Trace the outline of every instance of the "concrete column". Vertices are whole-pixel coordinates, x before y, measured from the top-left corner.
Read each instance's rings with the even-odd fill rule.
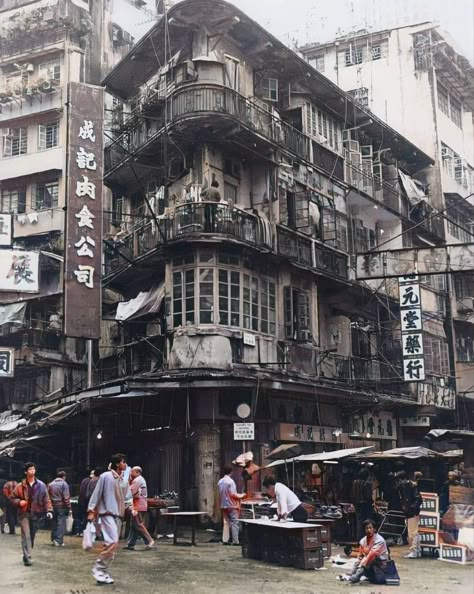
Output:
[[[196,440],[195,456],[196,474],[196,479],[198,495],[198,510],[208,512],[212,518],[214,514],[216,487],[220,472],[220,434],[216,425],[201,425],[196,428],[195,438]]]

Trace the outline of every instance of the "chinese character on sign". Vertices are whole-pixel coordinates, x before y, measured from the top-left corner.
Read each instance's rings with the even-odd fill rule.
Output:
[[[80,228],[85,227],[92,229],[94,229],[93,220],[96,217],[89,210],[85,204],[80,212],[74,215],[78,220],[78,225]]]
[[[83,176],[83,180],[82,182],[78,180],[76,186],[76,195],[79,197],[83,197],[87,196],[95,201],[95,191],[96,187],[94,183],[90,182],[88,176]]]
[[[407,334],[402,336],[403,344],[403,355],[419,355],[423,354],[423,349],[422,334]]]
[[[421,314],[420,310],[415,309],[411,309],[405,311],[402,316],[402,331],[413,330],[421,330]]]
[[[84,120],[84,124],[80,128],[79,132],[78,137],[84,140],[90,140],[95,143],[94,123],[92,121],[88,120]]]
[[[307,440],[312,441],[314,441],[313,428],[312,426],[307,426]]]
[[[88,237],[81,236],[78,242],[74,244],[76,248],[79,248],[76,252],[78,256],[86,256],[92,258],[94,257],[94,253],[91,248],[95,247],[96,243],[91,237],[87,236]]]
[[[410,306],[411,307],[420,305],[420,289],[418,284],[400,286],[400,307]]]
[[[73,271],[78,283],[83,284],[88,288],[92,289],[94,285],[93,286],[93,281],[94,267],[90,266],[82,265],[78,265],[78,270]]]
[[[84,148],[80,147],[79,151],[77,152],[76,161],[77,164],[80,169],[87,169],[95,171],[97,168],[97,164],[95,160],[95,154],[92,152],[86,152]]]
[[[324,442],[326,439],[325,428],[321,427],[320,428],[319,432],[320,434],[320,441]]]
[[[296,425],[294,429],[294,432],[295,438],[302,438],[303,436],[303,426],[299,425]]]
[[[424,381],[425,377],[424,359],[420,358],[421,359],[406,359],[403,361],[404,367],[404,375],[405,381]]]
[[[0,351],[0,376],[5,375],[11,375],[12,371],[12,353],[9,351]]]

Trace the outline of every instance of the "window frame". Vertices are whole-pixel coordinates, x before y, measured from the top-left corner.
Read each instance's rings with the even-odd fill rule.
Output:
[[[273,102],[278,102],[279,90],[278,85],[279,87],[279,79],[271,77],[263,77],[261,81],[261,85],[262,99]],[[274,83],[274,88],[272,88],[272,83]],[[266,80],[269,83],[266,86]]]
[[[28,127],[18,127],[16,128],[11,128],[10,131],[16,133],[3,137],[3,141],[2,154],[3,158],[10,158],[25,155],[28,153]],[[14,150],[14,143],[17,143],[17,150]],[[8,141],[9,143],[9,148],[7,151]]]
[[[60,82],[61,78],[61,62],[60,58],[56,58],[58,59],[51,60],[47,62],[40,63],[38,66],[38,73],[40,77],[46,77],[50,81]],[[48,74],[50,70],[52,70],[53,77]]]
[[[3,214],[22,214],[26,212],[26,188],[3,188],[0,192],[0,212]],[[12,209],[12,198],[13,194],[17,194],[14,203],[15,205]],[[8,203],[9,201],[8,210],[5,206],[4,202],[7,197],[8,193]]]
[[[38,150],[42,151],[51,149],[59,146],[60,126],[60,120],[55,120],[53,121],[38,125]],[[50,134],[50,140],[48,143],[48,134]],[[53,141],[55,142],[53,145]]]
[[[32,205],[32,209],[37,211],[48,210],[53,209],[58,207],[59,203],[59,180],[52,180],[52,181],[36,184],[34,196],[34,205]],[[44,206],[45,191],[49,192],[51,199],[51,204],[48,206]],[[40,204],[39,194],[41,190],[43,192],[42,203]],[[55,187],[55,191],[51,194],[51,189]]]

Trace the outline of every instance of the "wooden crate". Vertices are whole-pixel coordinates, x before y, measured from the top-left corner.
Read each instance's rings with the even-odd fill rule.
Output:
[[[321,528],[317,526],[308,525],[308,528],[303,528],[296,530],[292,530],[287,536],[287,545],[291,548],[298,549],[314,549],[321,545]]]
[[[434,530],[420,529],[419,532],[419,540],[421,546],[430,546],[439,547],[439,534],[438,530]]]
[[[331,542],[329,541],[322,541],[322,544],[321,544],[323,551],[324,557],[329,558],[331,555]]]
[[[419,529],[423,529],[438,530],[440,529],[440,513],[434,513],[422,512],[419,517]]]
[[[460,545],[447,544],[441,543],[440,548],[440,552],[439,559],[442,561],[461,564],[467,564],[467,547]]]
[[[435,493],[420,493],[423,499],[421,509],[421,513],[439,513],[439,496]]]
[[[324,558],[323,549],[320,547],[313,549],[306,549],[295,553],[293,560],[293,566],[303,569],[316,569],[320,568],[324,566]]]

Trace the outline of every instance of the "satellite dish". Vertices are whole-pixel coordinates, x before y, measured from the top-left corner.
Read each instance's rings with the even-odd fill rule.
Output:
[[[251,410],[249,405],[245,403],[242,403],[237,407],[236,412],[239,418],[244,419],[248,418],[250,416]]]

